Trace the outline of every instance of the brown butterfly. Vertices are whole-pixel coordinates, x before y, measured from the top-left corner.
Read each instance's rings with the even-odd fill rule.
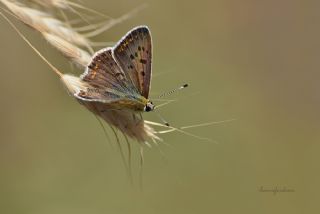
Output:
[[[138,112],[146,111],[147,112],[154,110],[155,106],[149,99],[150,83],[152,72],[151,64],[152,62],[152,43],[150,31],[147,26],[138,26],[130,31],[112,48],[105,48],[95,53],[85,72],[81,77],[84,82],[88,83],[89,87],[83,90],[78,91],[75,95],[78,99],[87,102],[103,103],[108,109],[121,110],[126,110]]]

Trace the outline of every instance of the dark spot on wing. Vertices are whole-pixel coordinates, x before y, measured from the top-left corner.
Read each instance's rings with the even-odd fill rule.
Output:
[[[145,72],[143,71],[141,71],[141,75],[144,76],[145,76]]]
[[[138,50],[141,51],[141,46],[138,46]]]
[[[140,63],[145,64],[147,63],[147,60],[143,59],[140,59]]]
[[[134,57],[131,53],[130,57],[133,61]]]
[[[138,53],[136,51],[135,53],[135,57],[138,57]]]

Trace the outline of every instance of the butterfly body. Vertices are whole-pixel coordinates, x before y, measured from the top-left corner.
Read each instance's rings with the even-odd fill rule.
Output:
[[[113,108],[119,110],[129,110],[137,112],[141,112],[146,110],[145,109],[147,105],[150,101],[147,99],[143,97],[139,97],[141,98],[128,98],[119,100],[114,102],[110,105],[107,104],[106,107]]]
[[[105,48],[95,53],[85,72],[82,76],[81,79],[89,85],[85,90],[78,91],[75,95],[81,102],[85,102],[102,103],[106,110],[119,110],[139,112],[146,111],[152,111],[155,107],[149,99],[148,99],[150,87],[151,75],[152,44],[150,30],[145,26],[139,26],[130,31],[113,47]]]

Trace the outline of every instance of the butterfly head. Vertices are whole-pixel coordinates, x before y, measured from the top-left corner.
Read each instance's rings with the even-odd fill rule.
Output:
[[[144,109],[145,112],[149,112],[154,110],[155,106],[151,101],[148,101],[145,106]]]

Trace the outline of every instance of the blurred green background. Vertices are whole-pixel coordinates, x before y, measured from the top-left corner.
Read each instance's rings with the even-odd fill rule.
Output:
[[[96,38],[97,41],[116,41],[134,26],[144,24],[149,26],[153,34],[154,54],[152,93],[160,93],[187,82],[191,87],[173,96],[180,101],[162,108],[161,112],[172,125],[179,126],[236,118],[233,122],[190,130],[196,134],[214,139],[218,144],[205,142],[177,133],[162,136],[168,145],[160,145],[164,158],[156,147],[146,150],[143,180],[144,186],[142,193],[138,188],[138,147],[134,141],[134,185],[130,184],[118,151],[109,145],[96,118],[69,96],[57,77],[49,68],[17,35],[4,20],[0,19],[1,38],[0,45],[1,70],[0,89],[2,93],[0,113],[0,214],[28,214],[141,213],[172,213],[176,214],[207,213],[320,213],[319,196],[320,188],[319,181],[320,121],[319,112],[320,24],[319,1],[265,1],[207,0],[190,1],[153,0],[149,1],[131,0],[105,1],[101,0],[82,1],[87,6],[105,13],[113,17],[118,17],[144,3],[148,3],[148,8]],[[83,72],[74,68],[36,33],[21,24],[16,24],[46,57],[65,73],[79,74]],[[272,194],[258,191],[261,186],[265,188],[285,187],[296,192]],[[153,114],[145,114],[146,119],[159,120]]]

